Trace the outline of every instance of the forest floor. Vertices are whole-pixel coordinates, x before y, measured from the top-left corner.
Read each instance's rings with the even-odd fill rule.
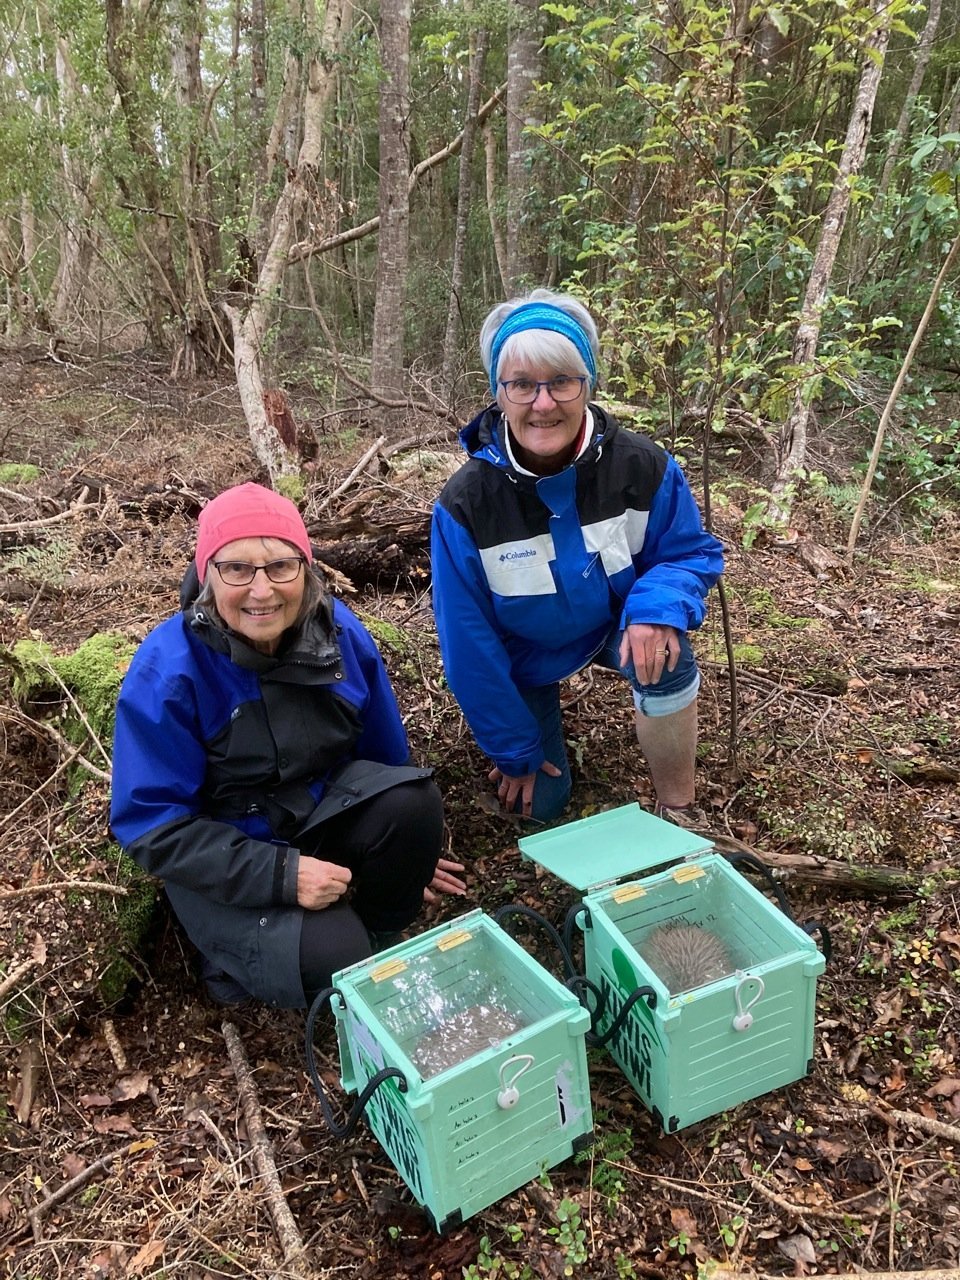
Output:
[[[757,463],[744,448],[713,484],[712,519],[729,552],[725,588],[737,678],[735,735],[722,612],[716,599],[696,645],[704,673],[698,794],[713,830],[773,858],[807,854],[807,864],[781,875],[797,915],[828,926],[834,953],[818,985],[812,1073],[672,1135],[663,1135],[605,1050],[589,1055],[597,1145],[438,1237],[364,1123],[344,1142],[326,1130],[304,1063],[304,1014],[256,1007],[225,1011],[208,1002],[187,943],[165,913],[156,918],[151,957],[121,1003],[106,1009],[96,997],[102,911],[115,910],[116,849],[106,841],[108,782],[94,772],[78,794],[68,787],[70,746],[37,702],[26,704],[4,676],[0,698],[2,732],[0,918],[0,1055],[0,1270],[13,1277],[358,1277],[669,1277],[739,1271],[792,1276],[960,1267],[960,662],[960,524],[943,514],[932,531],[909,528],[882,507],[850,573],[839,563],[849,517],[822,496],[797,508],[797,540],[743,542]],[[116,631],[135,643],[174,609],[199,505],[223,486],[257,476],[232,385],[171,386],[159,367],[134,358],[62,366],[33,351],[0,357],[0,457],[39,466],[35,481],[0,484],[0,642],[41,639],[63,655],[99,631]],[[366,471],[340,495],[327,500],[383,428],[376,410],[330,416],[298,394],[297,415],[320,445],[305,513],[310,532],[329,548],[360,543],[350,602],[380,639],[419,759],[433,765],[445,798],[450,852],[466,864],[469,895],[425,910],[423,926],[518,901],[561,921],[572,898],[566,888],[520,859],[514,822],[496,814],[481,760],[443,683],[430,610],[424,531],[431,500],[458,452],[452,436]],[[622,684],[602,671],[569,682],[565,723],[577,780],[570,818],[651,797]],[[293,1226],[307,1247],[299,1272],[285,1265],[224,1036],[225,1020],[239,1032]],[[329,1094],[344,1105],[332,1018],[322,1019],[316,1047]],[[110,747],[90,732],[81,753],[105,775]],[[397,433],[436,432],[438,423],[404,423]]]

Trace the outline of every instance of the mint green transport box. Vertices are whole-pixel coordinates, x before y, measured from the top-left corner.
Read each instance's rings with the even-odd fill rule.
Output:
[[[632,804],[519,840],[521,852],[584,894],[577,922],[583,932],[585,976],[606,996],[606,1007],[598,1031],[602,1034],[637,987],[650,987],[651,994],[633,1004],[625,1023],[606,1046],[662,1129],[670,1133],[804,1076],[812,1065],[816,980],[826,964],[814,941],[716,852],[709,841],[657,818]],[[663,957],[662,939],[684,925],[687,937],[719,947],[722,959],[705,964],[709,980],[689,986],[689,975],[678,977]]]
[[[359,1092],[382,1068],[400,1068],[408,1088],[403,1093],[396,1078],[386,1079],[367,1102],[366,1117],[371,1129],[438,1231],[453,1227],[593,1142],[585,1041],[591,1018],[576,997],[479,909],[337,973],[333,982],[342,999],[334,1001],[343,1088]]]

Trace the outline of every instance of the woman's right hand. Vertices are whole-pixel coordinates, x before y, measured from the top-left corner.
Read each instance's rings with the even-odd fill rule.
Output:
[[[527,817],[531,816],[534,791],[537,774],[541,771],[552,777],[559,777],[562,771],[549,761],[544,761],[538,771],[519,777],[511,777],[504,774],[495,766],[488,775],[488,780],[496,784],[499,801],[506,812],[511,813],[515,812],[517,797],[521,797],[520,813]]]
[[[312,857],[300,854],[297,876],[297,904],[306,910],[321,910],[337,902],[346,891],[352,878],[350,869]]]

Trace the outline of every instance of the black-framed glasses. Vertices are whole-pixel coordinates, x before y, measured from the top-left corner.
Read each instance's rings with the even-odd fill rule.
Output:
[[[251,584],[261,569],[270,581],[276,583],[287,583],[293,581],[298,577],[305,562],[302,557],[284,557],[259,566],[248,562],[227,560],[212,562],[225,585],[232,586],[243,586]]]
[[[548,393],[556,403],[564,403],[572,401],[579,397],[587,380],[585,376],[559,375],[550,379],[537,381],[523,378],[499,381],[509,402],[520,405],[532,404],[536,399],[542,386],[546,388]]]

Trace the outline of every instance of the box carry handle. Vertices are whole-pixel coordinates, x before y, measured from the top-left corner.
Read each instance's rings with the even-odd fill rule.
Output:
[[[400,1093],[408,1092],[408,1085],[405,1075],[397,1068],[385,1068],[375,1074],[367,1083],[356,1100],[346,1121],[341,1125],[335,1118],[319,1075],[315,1057],[314,1036],[316,1020],[322,1008],[331,1001],[334,994],[340,999],[340,1008],[346,1008],[346,1003],[339,988],[332,987],[322,990],[314,999],[307,1018],[305,1047],[308,1070],[326,1124],[337,1138],[346,1138],[352,1133],[368,1101],[381,1084],[390,1078],[397,1078]]]
[[[524,916],[543,928],[548,934],[560,953],[565,979],[567,983],[578,974],[572,959],[569,947],[554,925],[541,914],[534,909],[522,904],[506,904],[493,913],[492,919],[512,937],[512,933],[503,925],[503,921],[512,916]]]
[[[602,1019],[606,1009],[606,996],[600,988],[583,974],[569,981],[566,985],[580,998],[581,1002],[591,1015],[591,1026],[585,1037],[587,1044],[591,1047],[604,1047],[619,1033],[635,1005],[641,999],[646,999],[650,1010],[655,1009],[657,1002],[657,993],[650,985],[644,985],[636,988],[624,1002],[620,1010],[605,1033],[601,1035],[597,1033],[596,1028]],[[595,1008],[591,1009],[585,997],[587,990],[595,997],[596,1003]]]
[[[762,877],[773,893],[781,910],[792,921],[796,923],[790,904],[782,887],[769,868],[760,858],[753,854],[745,851],[724,851],[723,855],[730,864],[736,868],[741,865],[745,865]]]
[[[832,955],[832,941],[831,936],[826,926],[820,922],[811,919],[800,924],[800,928],[811,937],[818,932],[820,936],[820,949],[824,957],[825,963],[830,963]]]

